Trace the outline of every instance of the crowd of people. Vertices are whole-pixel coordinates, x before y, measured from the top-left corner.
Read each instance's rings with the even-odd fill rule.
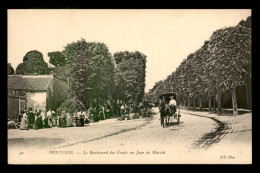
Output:
[[[47,110],[48,109],[40,110],[41,111],[36,110],[32,111],[31,107],[30,109],[22,111],[20,115],[19,116],[20,127],[18,127],[22,130],[35,129],[49,128],[54,127],[75,127],[73,126],[79,127],[83,127],[85,123],[87,123],[91,122],[91,119],[90,114],[83,110],[78,110],[76,109],[74,113],[70,113],[70,112],[64,110],[59,113],[55,111]]]
[[[113,115],[115,115],[123,118],[123,115],[133,113],[134,109],[138,109],[139,115],[144,115],[144,106],[141,104],[135,108],[133,104],[117,104],[113,106],[113,110],[109,105],[105,107],[103,106],[90,106],[88,110],[80,109],[81,110],[76,109],[72,112],[68,110],[50,110],[46,109],[42,110],[32,110],[32,108],[22,111],[19,115],[19,122],[20,126],[18,127],[22,130],[35,129],[58,127],[64,128],[65,127],[82,127],[86,124],[93,122],[97,122],[100,120],[104,120],[111,117]]]

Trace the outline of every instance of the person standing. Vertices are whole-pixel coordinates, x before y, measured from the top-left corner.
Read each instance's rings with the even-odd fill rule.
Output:
[[[42,118],[41,120],[41,115],[37,116],[39,115],[35,115],[35,125],[37,129],[42,129],[43,127]]]
[[[33,125],[35,121],[35,117],[33,112],[31,108],[30,107],[28,114],[27,115],[28,123],[28,127],[29,129],[34,127],[33,126]]]
[[[25,111],[21,120],[20,130],[28,130],[29,129],[28,127],[27,118],[28,118],[26,112],[27,111]]]
[[[44,109],[44,116],[45,114],[44,119],[44,126],[45,128],[49,128],[50,127],[48,122],[47,109]]]
[[[76,121],[76,126],[79,127],[81,126],[81,111],[79,111],[77,112]]]
[[[81,127],[84,127],[84,123],[85,115],[83,110],[81,108],[80,115],[80,123]]]
[[[71,127],[72,125],[72,120],[71,116],[69,112],[67,112],[66,115],[66,125],[67,127]]]
[[[123,117],[125,109],[125,106],[122,104],[120,108],[120,116]]]
[[[40,113],[43,125],[44,128],[45,126],[45,116],[46,118],[45,114],[45,110],[41,110]]]
[[[98,114],[99,119],[104,120],[105,119],[104,112],[104,107],[102,105],[99,110],[99,116]]]
[[[85,118],[84,122],[87,124],[91,122],[91,112],[90,108],[91,110],[91,106],[85,113],[85,111],[83,112],[85,116]]]
[[[52,126],[57,126],[57,115],[55,111],[52,111]]]
[[[47,114],[48,122],[48,127],[52,127],[52,119],[53,119],[51,110],[48,110]]]
[[[62,112],[62,118],[61,116],[62,120],[62,127],[66,127],[66,111],[64,109]]]
[[[58,124],[57,122],[58,127],[62,127],[62,111],[60,109],[58,117]]]

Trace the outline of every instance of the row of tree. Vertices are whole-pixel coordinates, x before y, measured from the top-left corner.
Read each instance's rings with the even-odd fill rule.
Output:
[[[194,110],[197,102],[202,110],[203,105],[209,107],[210,112],[212,108],[212,100],[215,111],[217,103],[218,113],[222,114],[222,102],[225,102],[226,106],[230,105],[230,97],[232,101],[233,114],[238,116],[238,105],[236,92],[239,94],[239,105],[249,108],[251,105],[251,17],[248,17],[246,21],[241,21],[237,26],[224,28],[218,30],[213,33],[209,40],[205,42],[203,46],[195,52],[190,54],[180,65],[176,70],[163,81],[157,82],[147,95],[148,99],[157,102],[159,93],[167,91],[172,91],[176,92],[178,96],[179,104],[187,106],[190,109],[192,102]]]
[[[23,59],[23,63],[19,64],[16,69],[16,74],[24,75],[47,74],[53,74],[57,83],[57,88],[61,87],[62,83],[65,82],[68,87],[62,87],[67,88],[68,92],[55,94],[53,98],[51,98],[52,105],[52,109],[56,109],[59,107],[63,107],[62,102],[72,109],[79,108],[77,109],[87,108],[91,105],[100,104],[104,105],[108,103],[111,107],[113,103],[117,102],[124,103],[130,103],[137,105],[143,101],[145,84],[146,56],[138,51],[134,52],[118,52],[113,55],[111,55],[107,46],[103,43],[87,42],[83,39],[79,40],[80,41],[70,43],[65,46],[63,51],[48,52],[49,62],[54,67],[49,67],[43,58],[42,53],[36,50],[28,52]],[[9,63],[8,66],[8,74],[14,74],[14,71]],[[63,94],[67,95],[66,100]],[[54,90],[59,93],[59,89]]]

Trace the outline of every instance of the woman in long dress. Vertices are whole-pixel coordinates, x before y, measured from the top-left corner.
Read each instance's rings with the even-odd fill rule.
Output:
[[[81,115],[81,111],[79,111],[77,112],[76,121],[76,126],[79,127],[81,126],[81,120],[80,119]]]
[[[47,113],[48,122],[48,126],[51,127],[52,127],[52,120],[53,116],[52,118],[52,113],[50,109]]]
[[[44,128],[45,126],[45,119],[46,115],[45,114],[45,110],[42,110],[40,113],[43,125]]]
[[[55,111],[52,111],[53,118],[52,121],[52,126],[57,126],[57,113],[56,115]]]
[[[35,125],[37,128],[38,129],[42,129],[43,127],[42,118],[41,120],[41,115],[37,116],[36,115]]]
[[[72,120],[69,112],[68,114],[67,112],[66,117],[66,125],[67,127],[71,127],[72,125]]]
[[[99,120],[104,120],[103,110],[103,106],[101,106],[98,111],[99,111],[98,114]]]
[[[26,113],[24,113],[22,118],[21,121],[20,130],[28,130],[29,128],[28,129],[27,117]]]
[[[84,122],[85,116],[82,110],[80,112],[80,126],[83,127],[84,126]]]
[[[65,111],[62,111],[61,114],[60,118],[60,122],[58,123],[60,123],[60,127],[62,127],[62,128],[66,126],[65,120],[66,116],[65,115]]]
[[[28,123],[28,127],[29,129],[33,129],[34,127],[35,119],[34,112],[31,110],[29,110],[27,117]]]

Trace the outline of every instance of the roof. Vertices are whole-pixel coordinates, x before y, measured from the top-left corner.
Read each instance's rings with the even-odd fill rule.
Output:
[[[14,75],[8,75],[8,89],[19,89],[24,90],[39,91],[43,91],[47,90],[48,87],[52,79],[53,79],[53,75],[34,75],[30,76]]]

